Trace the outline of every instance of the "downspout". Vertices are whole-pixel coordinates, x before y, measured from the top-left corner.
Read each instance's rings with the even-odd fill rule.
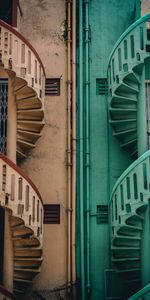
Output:
[[[75,283],[76,281],[76,246],[75,248],[76,242],[76,232],[75,228],[76,222],[76,0],[74,0],[72,4],[72,282]]]
[[[86,284],[87,294],[91,293],[90,292],[90,223],[89,225],[90,219],[90,188],[89,190],[90,184],[90,169],[89,171],[90,165],[90,149],[89,130],[90,130],[89,125],[89,0],[85,0],[85,114],[86,112],[85,121],[85,131],[86,139],[85,143],[86,151],[85,149],[86,159],[86,163],[85,167],[86,173],[86,232],[87,236],[86,245],[86,257],[87,261],[86,272]]]
[[[67,2],[68,21],[67,24],[67,31],[68,35],[67,44],[67,185],[68,207],[67,211],[68,211],[68,228],[67,253],[67,257],[68,261],[67,268],[67,283],[69,288],[72,280],[71,275],[72,271],[71,270],[71,216],[72,212],[71,203],[71,1],[69,0]]]
[[[79,0],[79,148],[79,164],[80,162],[79,169],[79,187],[80,217],[80,249],[81,275],[81,288],[82,300],[85,300],[85,287],[84,258],[84,207],[83,186],[83,1]]]

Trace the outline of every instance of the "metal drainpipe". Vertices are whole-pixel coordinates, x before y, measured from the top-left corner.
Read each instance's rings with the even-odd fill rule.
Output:
[[[80,211],[80,250],[81,270],[81,286],[82,300],[85,300],[85,283],[84,254],[84,207],[83,186],[83,1],[79,0],[79,143],[80,147],[79,152],[79,161],[80,159],[79,174],[80,179],[79,187],[79,191]]]
[[[86,247],[87,266],[86,273],[87,271],[86,278],[86,287],[88,295],[90,292],[90,223],[89,225],[90,219],[90,189],[89,191],[90,183],[90,147],[89,132],[90,128],[89,127],[89,0],[85,0],[85,60],[86,58],[85,65],[85,111],[86,115],[85,120],[85,128],[86,140],[85,144],[86,150],[86,163],[85,167],[86,171],[86,232],[87,236]]]
[[[72,212],[71,203],[71,5],[70,0],[68,0],[68,7],[67,5],[68,13],[68,19],[67,30],[68,34],[67,47],[67,132],[67,179],[68,199],[68,236],[67,247],[68,251],[67,256],[68,260],[67,273],[67,278],[68,286],[70,286],[72,281],[71,274],[72,273],[71,268],[71,216]]]
[[[75,245],[76,243],[76,232],[75,228],[76,220],[76,0],[74,0],[72,4],[72,280],[74,284],[76,281],[76,255],[75,251],[76,251]]]

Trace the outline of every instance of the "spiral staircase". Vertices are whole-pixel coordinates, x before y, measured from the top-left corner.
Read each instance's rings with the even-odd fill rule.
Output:
[[[42,262],[43,210],[43,205],[41,197],[36,187],[24,172],[6,156],[0,153],[0,204],[5,210],[10,212],[10,220],[11,234],[13,246],[13,293],[16,295],[23,295],[29,286],[31,286],[33,278],[40,272],[40,267]],[[43,65],[36,51],[22,35],[11,26],[0,20],[0,72],[7,74],[9,80],[8,89],[10,83],[12,89],[13,97],[15,97],[16,109],[16,126],[17,136],[16,145],[17,143],[16,152],[17,160],[26,158],[30,149],[34,148],[36,142],[41,135],[41,131],[44,125],[43,118],[43,112],[44,108],[43,104],[45,88],[45,74]],[[13,297],[9,292],[5,291],[5,287],[0,287],[0,297],[3,299],[12,299]],[[10,101],[8,95],[8,102]]]
[[[5,70],[11,80],[14,94],[16,99],[17,127],[17,158],[21,159],[26,157],[29,150],[35,147],[35,143],[41,135],[41,131],[44,125],[43,118],[43,102],[45,90],[44,86],[45,80],[45,73],[44,68],[40,59],[36,51],[22,35],[12,27],[0,20],[0,68]]]
[[[150,14],[147,14],[130,26],[120,38],[116,44],[111,54],[108,69],[109,99],[109,107],[110,123],[113,128],[113,134],[120,142],[120,147],[129,153],[135,160],[121,176],[116,183],[113,189],[110,202],[111,242],[111,250],[112,262],[124,284],[127,293],[124,299],[127,299],[130,295],[135,294],[129,299],[149,299],[150,295],[149,286],[142,289],[136,293],[142,286],[142,247],[143,235],[146,218],[146,213],[150,208],[150,152],[149,150],[138,158],[138,145],[139,139],[138,125],[139,119],[140,102],[145,103],[145,87],[143,95],[141,92],[145,83],[145,79],[142,74],[146,69],[149,63],[150,51],[150,32],[149,28],[150,20]]]

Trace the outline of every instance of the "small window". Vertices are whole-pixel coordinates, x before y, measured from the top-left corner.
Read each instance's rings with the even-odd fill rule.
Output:
[[[97,224],[108,223],[108,205],[97,205]]]
[[[60,224],[60,205],[56,204],[47,204],[49,205],[44,205],[44,224]]]
[[[50,96],[60,96],[60,78],[48,78],[46,79],[45,90],[45,95]]]
[[[97,78],[96,81],[96,95],[107,95],[108,93],[108,85],[107,78]]]

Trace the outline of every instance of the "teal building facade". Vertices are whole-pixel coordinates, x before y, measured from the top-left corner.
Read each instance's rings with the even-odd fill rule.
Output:
[[[148,263],[149,247],[149,218],[148,214],[149,192],[149,156],[147,111],[146,104],[146,92],[145,83],[148,87],[149,73],[149,56],[150,46],[149,25],[150,15],[140,18],[141,10],[140,1],[133,0],[123,1],[78,0],[77,5],[77,223],[76,230],[77,276],[81,299],[105,300],[129,299],[133,294],[136,299],[150,299],[135,296],[137,291],[142,289],[141,295],[147,295],[149,287],[147,285],[143,293],[143,289],[149,282],[150,276]]]

